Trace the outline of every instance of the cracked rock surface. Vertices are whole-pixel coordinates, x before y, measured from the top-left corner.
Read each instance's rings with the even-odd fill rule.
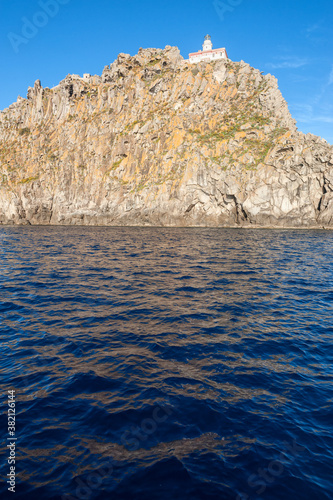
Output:
[[[44,224],[226,226],[333,227],[333,147],[318,137],[298,132],[274,77],[266,75],[244,63],[221,60],[211,63],[190,64],[182,58],[177,48],[168,46],[163,50],[141,48],[136,56],[120,54],[114,63],[105,67],[102,75],[83,79],[77,75],[69,75],[53,89],[43,88],[39,80],[29,89],[26,99],[21,98],[0,114],[0,224]]]

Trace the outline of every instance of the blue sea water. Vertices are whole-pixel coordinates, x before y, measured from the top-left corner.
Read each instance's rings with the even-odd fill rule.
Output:
[[[254,500],[333,499],[333,335],[332,312],[333,286],[333,232],[321,231],[148,228],[32,227],[1,227],[0,232],[1,433],[2,447],[0,498],[30,499],[195,500],[199,499]],[[15,494],[8,491],[9,455],[7,424],[7,390],[16,390]]]

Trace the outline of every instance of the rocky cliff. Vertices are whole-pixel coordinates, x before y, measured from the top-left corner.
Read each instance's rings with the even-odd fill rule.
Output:
[[[163,50],[141,49],[135,57],[123,54],[99,76],[81,78],[70,74],[57,86],[51,89],[42,87],[38,80],[25,99],[21,98],[0,114],[0,224],[98,224],[102,225],[267,226],[304,227],[333,225],[333,148],[320,138],[298,132],[274,77],[266,75],[244,63],[221,60],[211,63],[190,64],[181,57],[177,48],[167,47]]]

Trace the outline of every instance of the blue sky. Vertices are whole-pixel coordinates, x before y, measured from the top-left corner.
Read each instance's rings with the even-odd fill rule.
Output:
[[[151,47],[164,48],[166,44],[178,46],[183,57],[188,57],[188,53],[200,49],[205,34],[210,33],[215,48],[225,46],[231,59],[235,61],[243,60],[266,73],[272,73],[278,78],[280,88],[298,125],[299,130],[320,135],[333,145],[333,4],[328,0],[319,0],[312,2],[305,0],[280,0],[276,2],[264,0],[165,0],[159,1],[65,0],[2,0],[0,10],[0,46],[1,54],[0,75],[1,79],[0,110],[17,100],[18,95],[26,96],[27,87],[32,85],[36,79],[40,79],[43,86],[53,87],[69,73],[84,73],[101,74],[104,66],[112,62],[120,52],[135,54],[140,47]]]

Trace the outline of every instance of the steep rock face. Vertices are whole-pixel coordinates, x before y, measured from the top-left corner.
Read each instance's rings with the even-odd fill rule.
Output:
[[[0,224],[83,224],[138,225],[282,226],[291,227],[333,226],[333,147],[318,137],[299,133],[273,76],[262,74],[247,64],[222,60],[211,63],[190,64],[181,57],[177,48],[167,47],[163,50],[141,49],[135,57],[123,54],[100,75],[85,79],[70,74],[54,89],[43,88],[38,80],[28,91],[27,99],[21,98],[0,114]]]

